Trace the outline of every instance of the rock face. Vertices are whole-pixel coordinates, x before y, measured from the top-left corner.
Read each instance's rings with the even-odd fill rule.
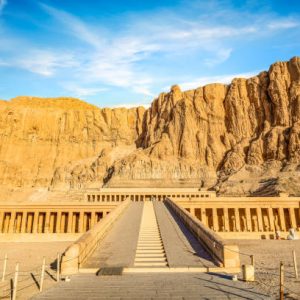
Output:
[[[149,186],[204,186],[217,189],[221,194],[271,194],[281,190],[300,195],[300,58],[296,57],[287,62],[279,62],[272,65],[269,70],[249,79],[234,79],[229,85],[219,84],[210,84],[193,90],[182,92],[178,86],[172,86],[170,93],[162,93],[153,102],[149,109],[138,108],[132,109],[100,109],[77,100],[68,98],[46,99],[19,97],[8,102],[0,101],[0,184],[13,187],[49,187],[53,189],[77,189],[89,187],[112,186],[139,186],[143,184]]]
[[[7,102],[1,101],[0,106],[0,184],[5,186],[18,187],[45,187],[80,188],[85,181],[96,181],[102,181],[111,158],[115,151],[109,149],[120,149],[120,155],[127,153],[131,149],[141,130],[144,108],[128,109],[100,109],[78,100],[69,98],[49,99],[44,99],[28,97],[19,97]]]

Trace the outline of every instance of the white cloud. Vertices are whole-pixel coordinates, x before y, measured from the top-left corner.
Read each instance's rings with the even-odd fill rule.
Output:
[[[151,78],[141,72],[136,71],[134,68],[135,64],[144,59],[148,54],[157,50],[156,45],[145,42],[141,39],[130,36],[123,36],[116,38],[100,37],[100,33],[96,31],[80,20],[72,15],[44,4],[42,4],[43,9],[66,27],[68,33],[92,47],[85,55],[79,57],[80,66],[77,72],[82,80],[88,83],[100,83],[125,88],[131,89],[139,94],[150,95],[149,85],[151,82]]]
[[[25,49],[22,53],[13,55],[13,57],[5,59],[5,61],[0,59],[0,66],[11,67],[23,69],[33,73],[35,73],[45,77],[50,77],[56,74],[59,69],[64,68],[69,68],[77,66],[78,64],[74,57],[71,53],[57,52],[49,50],[42,50],[31,48],[33,49]]]
[[[62,10],[59,10],[55,8],[45,4],[40,4],[43,9],[50,15],[60,22],[64,25],[65,25],[68,30],[68,32],[74,36],[75,37],[97,48],[101,48],[103,45],[104,40],[103,40],[89,28],[86,24],[76,17]]]
[[[281,19],[283,20],[278,20],[270,22],[267,26],[270,30],[290,29],[291,28],[299,27],[300,23],[293,20],[285,19]]]
[[[74,83],[64,83],[62,85],[65,90],[73,96],[78,97],[84,97],[98,95],[96,94],[109,90],[106,88],[99,88],[87,87],[79,86]]]
[[[150,97],[154,96],[154,92],[153,94],[147,87],[139,86],[135,86],[137,87],[133,87],[134,92],[147,96],[152,96]]]
[[[1,14],[4,8],[7,4],[7,0],[0,0],[0,14]]]
[[[207,66],[212,67],[216,65],[224,62],[229,59],[230,56],[232,52],[232,49],[222,49],[218,50],[214,58],[208,58],[204,60],[204,62]]]
[[[49,77],[54,75],[58,68],[63,68],[72,67],[78,65],[74,58],[71,54],[57,53],[51,51],[41,50],[32,49],[26,53],[15,60],[15,62],[11,63],[12,65],[43,76]]]
[[[255,76],[258,72],[256,71],[254,72],[243,73],[237,74],[231,74],[216,76],[212,76],[200,77],[188,82],[184,82],[180,84],[179,84],[183,91],[184,90],[188,90],[193,89],[212,83],[219,83],[228,84],[235,78],[249,78]]]
[[[126,109],[134,108],[142,106],[142,107],[149,108],[151,106],[151,102],[146,102],[148,103],[127,103],[123,104],[125,103],[116,104],[109,107],[112,108],[128,108]]]

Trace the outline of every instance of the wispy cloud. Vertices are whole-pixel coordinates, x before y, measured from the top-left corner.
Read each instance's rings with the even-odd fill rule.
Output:
[[[88,87],[80,86],[74,83],[65,83],[61,85],[71,96],[78,97],[84,97],[97,95],[99,93],[104,92],[108,90],[107,88],[102,88]]]
[[[78,18],[69,13],[62,10],[57,9],[51,6],[41,3],[41,7],[50,15],[62,24],[64,25],[66,30],[75,37],[97,48],[101,48],[105,41],[102,39],[95,33],[83,22]]]
[[[230,56],[232,52],[232,49],[220,49],[213,58],[208,58],[204,60],[204,62],[207,66],[212,67],[223,62],[224,62],[229,59]]]
[[[23,54],[18,57],[14,58],[14,60],[8,60],[5,62],[6,66],[10,66],[20,68],[46,77],[50,77],[54,75],[60,68],[65,68],[77,66],[77,62],[74,58],[72,54],[63,53],[36,49],[31,49],[28,51],[25,50]]]
[[[258,70],[253,72],[244,73],[236,74],[228,74],[217,76],[206,76],[197,78],[188,82],[184,82],[180,84],[179,84],[183,91],[184,90],[188,90],[193,89],[212,83],[219,83],[228,84],[235,78],[249,78],[254,76],[258,74]]]
[[[154,96],[151,87],[155,79],[150,75],[145,72],[138,70],[137,65],[157,53],[164,53],[170,55],[173,53],[184,53],[190,49],[197,49],[209,53],[209,57],[203,60],[204,64],[211,67],[226,61],[230,56],[232,52],[232,48],[224,48],[220,50],[220,40],[226,38],[230,38],[246,34],[255,33],[257,29],[252,25],[239,28],[228,26],[216,26],[201,24],[194,22],[188,22],[183,19],[177,18],[177,22],[175,27],[172,19],[163,21],[153,20],[154,26],[152,23],[146,23],[138,19],[133,23],[127,24],[126,31],[110,36],[103,35],[104,30],[96,30],[76,17],[68,13],[45,4],[41,4],[43,9],[64,27],[65,32],[82,41],[92,47],[84,57],[80,60],[80,66],[77,72],[86,83],[100,83],[108,85],[131,89],[133,92],[147,96]]]
[[[103,83],[109,85],[131,89],[135,92],[146,95],[152,95],[149,89],[149,85],[152,81],[148,76],[134,69],[135,64],[144,59],[150,53],[156,50],[156,45],[145,43],[140,39],[134,38],[130,36],[123,36],[111,39],[107,37],[101,36],[101,31],[97,31],[89,26],[73,15],[46,5],[42,3],[42,8],[64,26],[68,33],[92,47],[84,57],[79,58],[81,65],[78,69],[78,74],[88,83]]]
[[[300,26],[300,23],[294,20],[286,19],[282,19],[284,20],[276,20],[271,22],[267,24],[267,27],[272,30],[288,29],[298,27]]]
[[[127,109],[139,107],[141,106],[145,108],[149,108],[151,105],[151,103],[149,102],[137,102],[135,103],[121,103],[110,106],[112,108],[127,108]]]

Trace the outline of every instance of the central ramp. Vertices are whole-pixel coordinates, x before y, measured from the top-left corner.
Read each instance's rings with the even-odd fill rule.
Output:
[[[145,202],[144,204],[141,223],[134,264],[135,267],[167,267],[167,260],[163,244],[158,225],[154,209],[153,202]]]
[[[197,267],[208,268],[217,267],[217,266],[212,258],[207,252],[201,243],[199,242],[182,222],[175,213],[168,209],[164,202],[154,201],[154,206],[156,215],[164,245],[165,250],[168,261],[169,267],[177,268],[184,267]]]
[[[108,268],[131,267],[133,266],[141,219],[143,208],[143,202],[132,202],[127,209],[115,223],[110,231],[100,243],[91,256],[86,261],[83,265],[82,269],[93,271],[95,269]]]

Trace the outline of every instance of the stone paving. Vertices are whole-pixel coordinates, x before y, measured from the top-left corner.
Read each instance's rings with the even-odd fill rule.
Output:
[[[179,218],[170,211],[163,202],[154,201],[154,205],[158,223],[163,241],[165,250],[167,257],[169,267],[212,267],[216,266],[209,255],[202,246],[179,219]]]
[[[81,268],[91,268],[114,267],[128,267],[133,266],[135,255],[138,236],[143,206],[143,202],[132,202],[126,211],[122,214],[120,218],[113,226],[108,234],[98,246],[95,251],[87,260]]]
[[[72,277],[70,282],[61,282],[44,293],[33,298],[34,299],[126,299],[130,300],[137,299],[192,299],[251,299],[255,300],[264,299],[271,299],[266,294],[256,291],[248,285],[242,282],[235,282],[225,277],[210,274],[200,273],[202,274],[189,273],[187,274],[128,274],[120,276],[99,276],[84,274],[86,275],[77,275]]]

